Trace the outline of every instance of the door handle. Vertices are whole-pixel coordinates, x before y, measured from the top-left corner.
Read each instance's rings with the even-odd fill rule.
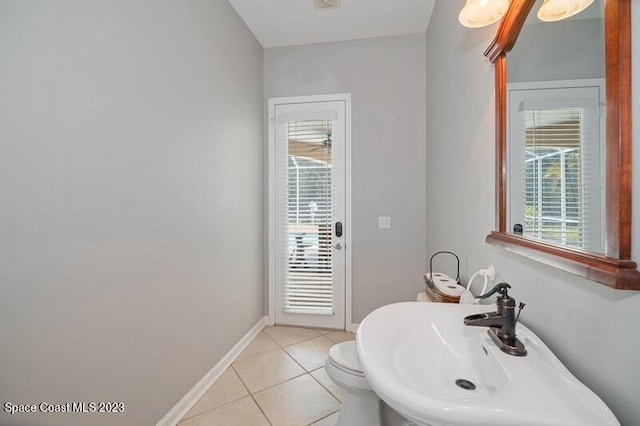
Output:
[[[342,237],[343,233],[343,226],[342,222],[336,222],[335,225],[335,236],[338,237]]]

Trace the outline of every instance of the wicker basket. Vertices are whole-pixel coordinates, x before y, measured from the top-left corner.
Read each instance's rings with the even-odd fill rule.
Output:
[[[439,251],[432,255],[430,259],[430,272],[424,276],[424,279],[426,286],[425,292],[427,296],[432,302],[445,303],[459,303],[460,297],[458,296],[450,296],[438,290],[432,279],[434,275],[433,268],[433,258],[439,254],[449,254],[455,257],[457,261],[456,283],[460,285],[460,262],[458,257],[455,253],[447,251]]]

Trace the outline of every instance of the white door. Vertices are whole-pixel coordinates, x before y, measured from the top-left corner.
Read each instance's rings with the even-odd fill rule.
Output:
[[[271,194],[271,231],[270,252],[274,322],[280,324],[345,329],[345,293],[347,270],[347,238],[350,228],[347,218],[346,164],[347,144],[347,109],[348,99],[332,101],[300,101],[295,102],[275,99],[270,101],[270,136],[272,189]]]

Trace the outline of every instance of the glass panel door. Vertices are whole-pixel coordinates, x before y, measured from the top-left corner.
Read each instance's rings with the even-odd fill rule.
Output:
[[[345,237],[348,228],[345,222],[345,102],[319,102],[295,104],[275,105],[275,213],[276,323],[283,324],[338,328],[344,329]]]

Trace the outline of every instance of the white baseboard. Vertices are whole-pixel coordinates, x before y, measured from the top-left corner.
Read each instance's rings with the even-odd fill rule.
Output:
[[[207,391],[214,382],[218,379],[237,357],[268,323],[268,318],[265,316],[259,320],[257,324],[249,330],[245,336],[210,370],[205,375],[161,420],[155,426],[176,426],[179,422],[200,399]]]
[[[351,332],[356,333],[358,328],[360,324],[348,324],[347,323],[345,332]],[[269,317],[264,317],[265,325],[270,326],[276,325],[273,319]]]

